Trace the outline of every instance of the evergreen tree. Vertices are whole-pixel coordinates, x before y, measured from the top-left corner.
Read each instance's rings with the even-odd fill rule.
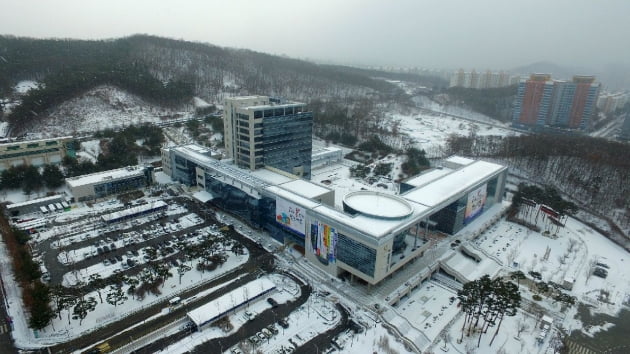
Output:
[[[53,165],[46,165],[42,173],[42,178],[45,185],[49,188],[57,188],[63,185],[64,177],[62,173],[57,166]]]

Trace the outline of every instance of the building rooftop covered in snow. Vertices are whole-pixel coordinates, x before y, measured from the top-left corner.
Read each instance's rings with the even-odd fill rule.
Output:
[[[260,299],[265,295],[273,291],[276,287],[274,283],[268,279],[264,278],[259,278],[227,293],[214,300],[187,313],[188,318],[198,327],[209,324],[250,303]]]
[[[49,164],[60,164],[66,156],[74,157],[75,153],[73,144],[71,144],[73,138],[70,136],[63,137],[33,140],[23,140],[4,143],[0,144],[0,171],[7,169],[13,166],[26,165],[32,165],[37,167]]]
[[[230,159],[220,161],[209,157],[209,150],[196,145],[183,145],[164,149],[162,155],[164,170],[174,180],[190,185],[198,185],[205,193],[204,200],[239,216],[254,225],[268,231],[271,236],[284,243],[304,247],[306,258],[334,275],[348,273],[370,284],[376,284],[417,257],[423,257],[430,245],[429,238],[433,233],[454,234],[473,221],[487,209],[502,200],[507,169],[502,165],[455,156],[443,161],[442,166],[414,177],[401,184],[399,194],[388,194],[372,191],[356,191],[345,194],[341,205],[335,205],[335,191],[328,187],[302,179],[277,169],[265,168],[254,171],[237,167]]]
[[[150,174],[147,168],[139,166],[129,166],[127,167],[80,176],[65,179],[66,183],[74,198],[78,201],[92,200],[132,189],[141,188],[147,185],[150,181]]]

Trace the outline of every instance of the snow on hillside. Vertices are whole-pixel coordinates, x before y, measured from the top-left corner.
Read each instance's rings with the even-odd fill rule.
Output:
[[[22,95],[25,94],[32,89],[37,88],[39,87],[39,83],[35,81],[29,80],[25,80],[18,82],[14,87],[14,91],[18,94]]]
[[[397,147],[395,141],[393,146],[400,148],[404,148],[409,143],[418,148],[425,150],[428,158],[436,158],[443,157],[443,151],[446,146],[448,137],[453,134],[467,136],[473,133],[477,135],[495,135],[504,136],[517,135],[518,133],[500,125],[495,124],[494,121],[490,122],[465,120],[439,113],[432,113],[419,110],[415,110],[409,113],[388,112],[389,123],[398,125],[398,131],[408,139],[399,139]]]
[[[78,97],[65,102],[55,108],[46,119],[42,119],[40,123],[32,125],[28,133],[34,137],[47,137],[68,135],[83,136],[99,130],[121,128],[129,125],[164,121],[179,118],[184,118],[192,115],[193,111],[177,111],[155,106],[132,94],[112,86],[99,86]]]
[[[509,127],[509,124],[501,122],[483,114],[461,107],[450,105],[443,105],[437,102],[436,102],[425,96],[417,96],[412,99],[418,107],[433,111],[456,116],[464,117],[469,120],[473,120],[482,123],[486,123],[500,126]]]
[[[212,106],[212,105],[202,99],[198,97],[194,97],[193,99],[193,103],[196,109],[197,108],[206,108]]]

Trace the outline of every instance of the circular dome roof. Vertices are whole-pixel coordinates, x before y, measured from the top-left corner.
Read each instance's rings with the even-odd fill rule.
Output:
[[[390,219],[397,219],[406,217],[413,212],[412,206],[405,200],[397,196],[371,191],[358,191],[345,194],[343,201],[344,205],[352,209],[358,213],[379,218]]]

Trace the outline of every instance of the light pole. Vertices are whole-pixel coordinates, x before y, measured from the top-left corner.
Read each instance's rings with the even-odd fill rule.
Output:
[[[315,346],[316,350],[316,354],[320,353],[319,352],[318,346],[314,343],[312,344]]]

